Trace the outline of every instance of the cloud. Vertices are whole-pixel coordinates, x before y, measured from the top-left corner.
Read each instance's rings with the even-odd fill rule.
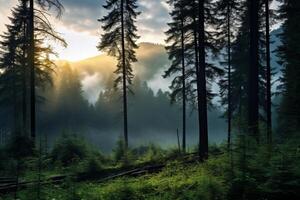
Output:
[[[9,16],[10,16],[11,10],[16,3],[16,0],[0,0],[0,23],[1,21],[0,26],[0,33],[1,33],[6,30],[5,24],[9,23],[8,15]]]
[[[63,17],[58,21],[56,23],[74,31],[83,32],[88,32],[93,35],[97,34],[97,33],[100,28],[99,24],[97,20],[102,14],[103,10],[101,5],[104,3],[104,0],[70,0],[61,0],[61,2],[64,6],[65,10]]]
[[[65,12],[61,20],[56,20],[55,23],[63,28],[70,29],[70,31],[81,32],[86,32],[94,36],[99,36],[101,31],[101,24],[96,20],[105,15],[106,12],[102,5],[104,5],[106,0],[61,0],[61,2],[65,8]],[[141,15],[139,15],[137,24],[141,38],[139,42],[145,42],[164,43],[165,35],[164,37],[164,32],[167,28],[167,22],[171,20],[169,16],[170,8],[166,1],[167,0],[138,0],[139,11],[141,11]],[[6,29],[3,23],[7,23],[7,16],[10,12],[13,5],[16,5],[17,0],[0,0],[0,21],[2,22],[0,25],[0,32]],[[278,3],[276,0],[272,5],[273,8],[278,8]]]
[[[81,82],[82,84],[84,95],[89,101],[89,103],[94,104],[98,99],[100,93],[103,89],[101,86],[102,81],[101,74],[97,73],[92,74],[94,75],[90,75],[86,74]]]
[[[99,35],[101,29],[101,25],[97,20],[106,14],[105,9],[101,6],[105,4],[105,0],[61,0],[61,1],[65,8],[65,12],[61,21],[57,22],[59,24],[75,31],[83,32],[87,32],[93,35]],[[139,35],[141,35],[141,41],[153,42],[162,43],[164,39],[164,32],[167,26],[166,23],[169,19],[168,11],[168,7],[163,0],[142,0],[138,1],[139,9],[138,9],[141,13],[138,18],[137,24],[139,31]]]

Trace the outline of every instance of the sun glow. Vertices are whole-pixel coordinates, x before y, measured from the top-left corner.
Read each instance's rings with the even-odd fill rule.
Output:
[[[78,61],[81,60],[91,57],[96,56],[102,54],[97,50],[96,45],[97,45],[99,41],[98,37],[90,35],[89,33],[81,32],[77,32],[69,30],[69,29],[62,28],[58,30],[69,45],[65,48],[63,47],[58,44],[54,44],[55,51],[58,53],[58,60]]]

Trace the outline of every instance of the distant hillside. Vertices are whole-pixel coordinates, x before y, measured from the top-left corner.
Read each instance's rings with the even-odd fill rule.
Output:
[[[84,60],[76,62],[69,62],[72,68],[77,70],[81,77],[84,91],[85,95],[91,102],[95,102],[101,90],[103,90],[106,86],[112,82],[116,68],[116,64],[117,62],[115,58],[104,54],[94,57],[88,58]],[[161,88],[168,88],[169,83],[168,80],[163,80],[162,75],[163,71],[167,68],[169,61],[165,49],[163,45],[147,43],[140,43],[137,52],[137,56],[138,62],[133,65],[136,77],[138,77],[141,81],[145,81],[149,83],[154,81],[154,88],[157,84]],[[57,65],[61,65],[65,63],[65,61],[59,61]]]
[[[138,62],[134,64],[133,68],[137,77],[143,81],[150,83],[150,87],[159,87],[164,89],[168,88],[170,81],[168,80],[163,80],[161,76],[164,70],[168,67],[169,63],[167,54],[164,46],[163,45],[148,43],[139,43],[139,49],[137,49],[137,54]],[[112,57],[103,54],[101,55],[76,62],[70,62],[71,66],[77,70],[82,77],[84,88],[88,95],[92,95],[87,91],[98,91],[105,86],[111,82],[114,72],[116,68],[116,60]],[[276,52],[274,52],[280,43],[278,36],[282,29],[277,29],[271,32],[271,40],[272,42],[271,47],[272,53],[271,57],[272,61],[272,66],[276,72],[280,72],[280,67],[277,62]],[[278,78],[278,75],[275,77]],[[99,89],[92,88],[94,87]]]
[[[163,45],[159,45],[148,43],[139,43],[139,49],[137,49],[137,54],[138,62],[134,64],[134,68],[136,75],[142,79],[146,80],[150,80],[160,69],[168,64],[168,60],[165,49]],[[81,73],[92,75],[95,73],[100,73],[106,78],[110,76],[114,72],[116,68],[116,60],[112,57],[103,54],[98,56],[86,59],[81,61],[71,63],[71,66],[77,69]]]

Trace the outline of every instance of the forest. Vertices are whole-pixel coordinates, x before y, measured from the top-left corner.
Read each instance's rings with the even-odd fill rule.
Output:
[[[294,0],[92,0],[81,1],[73,0],[0,0],[0,200],[295,200],[300,199],[300,27],[300,1]]]

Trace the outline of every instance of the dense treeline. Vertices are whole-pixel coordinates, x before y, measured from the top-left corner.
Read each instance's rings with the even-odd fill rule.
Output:
[[[48,133],[48,137],[53,139],[59,135],[64,131],[69,131],[85,135],[89,138],[93,136],[99,141],[98,145],[106,151],[110,150],[119,136],[122,128],[122,106],[120,105],[122,102],[120,91],[114,90],[114,81],[112,77],[107,83],[104,90],[100,93],[97,101],[92,105],[87,101],[83,94],[79,73],[67,64],[65,64],[56,71],[53,88],[48,88],[44,95],[47,100],[39,107],[40,112],[38,114],[39,118],[38,123],[40,132]],[[182,130],[182,126],[180,123],[180,117],[181,107],[176,103],[172,105],[170,103],[169,93],[160,90],[156,93],[143,81],[137,77],[133,80],[132,89],[135,93],[128,96],[128,105],[132,106],[128,111],[131,117],[129,124],[132,136],[136,140],[129,143],[135,146],[147,138],[153,142],[155,138],[162,137],[161,144],[167,143],[171,145],[176,143],[176,129]],[[218,123],[218,127],[210,126],[210,130],[214,133],[211,139],[215,142],[219,142],[223,140],[222,128],[224,128],[224,121],[218,117],[222,114],[218,109],[212,109],[209,115],[210,119],[216,123]],[[187,140],[191,141],[195,139],[197,129],[196,122],[197,120],[196,115],[191,106],[187,107],[188,130],[190,134]],[[101,145],[101,141],[105,141],[105,145]],[[188,146],[190,147],[196,143],[194,142]]]
[[[207,71],[213,66],[204,64],[208,58],[207,53],[216,54],[221,54],[221,59],[220,64],[224,66],[224,71],[217,73],[220,79],[220,93],[222,106],[226,108],[225,116],[228,121],[228,147],[232,140],[232,129],[235,133],[242,134],[247,133],[255,137],[257,142],[266,142],[270,144],[272,140],[272,97],[274,90],[272,92],[272,84],[274,80],[274,73],[272,69],[270,58],[270,27],[274,22],[276,12],[270,9],[270,1],[217,1],[213,2],[203,1],[194,1],[190,2],[198,15],[192,13],[188,1],[169,1],[173,10],[170,14],[173,21],[169,24],[170,30],[166,32],[168,37],[167,42],[171,44],[167,49],[173,64],[167,72],[165,76],[178,75],[173,81],[171,87],[173,92],[171,96],[173,100],[182,101],[183,106],[183,110],[191,94],[190,90],[199,90],[202,92],[209,88],[202,86],[200,82],[211,77],[211,73],[200,71],[202,66]],[[207,103],[201,98],[210,99],[203,94],[198,93],[193,96],[199,98],[194,102],[198,103],[199,115],[199,125],[200,147],[199,152],[204,154],[204,149],[207,138],[205,110],[207,110]],[[280,13],[285,13],[276,18],[285,21],[286,13],[286,9],[290,8],[290,3],[283,3]],[[194,27],[188,25],[193,22],[192,18],[196,24],[194,31],[194,35],[189,33],[189,29]],[[201,44],[204,40],[208,48],[203,51]],[[193,82],[191,76],[192,72],[196,72],[196,81]],[[194,37],[194,45],[195,49],[190,49],[190,42]],[[197,84],[191,87],[190,81]],[[185,123],[184,114],[183,112],[183,124]],[[278,51],[283,52],[282,46]],[[207,34],[203,38],[203,32]],[[204,82],[209,85],[209,81]],[[205,27],[202,26],[204,21]],[[287,61],[282,61],[282,64]]]

